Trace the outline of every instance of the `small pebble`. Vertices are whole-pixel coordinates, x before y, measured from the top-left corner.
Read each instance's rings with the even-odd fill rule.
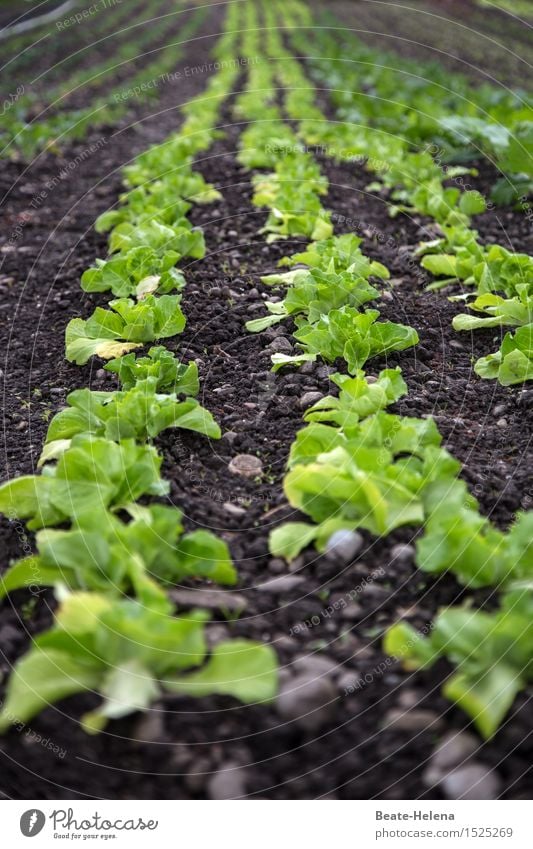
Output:
[[[481,763],[470,763],[446,775],[441,785],[445,795],[449,799],[476,800],[493,800],[499,797],[502,785],[501,779],[495,771]]]
[[[256,589],[261,592],[266,592],[278,594],[290,591],[302,584],[305,580],[302,576],[286,574],[288,575],[280,575],[265,582],[257,585]]]
[[[423,776],[424,783],[428,786],[433,786],[439,783],[449,772],[462,765],[474,755],[479,747],[479,741],[472,735],[466,732],[450,733],[445,736],[432,754],[428,767]]]
[[[308,391],[301,396],[299,400],[299,405],[301,409],[307,409],[315,404],[323,398],[323,393],[316,391]]]
[[[150,710],[140,716],[133,729],[132,734],[133,739],[144,742],[159,742],[164,736],[164,714],[162,710]]]
[[[339,559],[345,562],[349,562],[354,559],[363,546],[363,538],[358,532],[347,530],[339,530],[332,534],[326,545],[326,554],[329,559]]]
[[[391,560],[396,560],[402,562],[407,562],[413,560],[415,553],[415,549],[413,546],[406,544],[399,544],[394,546],[391,550]]]
[[[388,712],[385,718],[385,730],[403,731],[410,732],[421,732],[430,729],[434,731],[441,725],[442,721],[440,716],[432,711],[420,709],[415,709],[406,711],[394,709]]]
[[[236,764],[228,763],[224,765],[213,775],[207,780],[207,794],[211,800],[232,800],[242,798],[246,793],[247,774],[243,768]]]
[[[330,675],[338,672],[338,664],[333,659],[321,654],[314,653],[314,654],[299,655],[293,662],[292,665],[295,672],[320,677],[326,675]]]
[[[292,354],[293,348],[290,342],[286,337],[280,336],[276,336],[268,346],[268,350],[279,353]]]
[[[257,456],[246,454],[238,454],[230,462],[228,466],[229,471],[234,474],[249,478],[254,478],[261,475],[263,471],[262,461]]]
[[[335,714],[337,695],[337,689],[328,677],[315,678],[304,673],[283,683],[276,702],[276,708],[280,717],[287,722],[294,722],[297,727],[309,732],[316,732],[330,721]]]
[[[238,505],[234,504],[230,502],[227,502],[223,504],[224,511],[232,516],[237,517],[235,518],[241,517],[247,513],[246,509]]]

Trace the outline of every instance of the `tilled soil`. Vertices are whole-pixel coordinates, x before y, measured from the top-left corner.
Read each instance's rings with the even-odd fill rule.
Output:
[[[185,358],[196,358],[202,374],[201,400],[219,420],[225,437],[217,442],[169,430],[156,441],[165,459],[163,473],[172,483],[171,500],[185,512],[187,525],[212,528],[229,542],[241,578],[236,590],[222,594],[183,586],[173,591],[179,607],[205,606],[213,609],[212,642],[233,634],[270,642],[279,654],[284,698],[274,707],[242,707],[227,699],[164,698],[150,713],[113,723],[99,737],[87,737],[76,719],[97,700],[90,695],[67,700],[0,741],[0,792],[11,798],[206,798],[220,795],[217,773],[223,769],[230,795],[267,798],[442,798],[426,773],[430,757],[443,734],[468,727],[466,717],[441,697],[439,688],[449,670],[444,663],[428,673],[406,674],[380,650],[382,632],[402,616],[422,628],[441,606],[461,601],[464,593],[449,575],[435,580],[414,569],[412,543],[418,530],[406,528],[381,541],[364,534],[364,545],[353,561],[332,560],[307,551],[289,567],[268,555],[268,530],[293,515],[282,496],[281,481],[289,447],[301,423],[303,395],[312,391],[328,392],[328,368],[321,364],[273,376],[269,370],[271,351],[291,345],[290,324],[254,336],[245,332],[244,321],[260,315],[267,291],[258,278],[274,270],[280,257],[301,248],[296,241],[267,246],[259,231],[266,214],[251,205],[250,175],[235,162],[238,132],[226,111],[227,139],[218,141],[197,166],[223,192],[222,202],[193,210],[192,221],[204,229],[209,255],[187,267],[188,284],[182,305],[189,321],[184,334],[168,343]],[[8,227],[22,235],[4,243],[2,314],[10,335],[5,368],[4,478],[33,472],[50,415],[60,409],[69,390],[82,386],[114,388],[115,380],[95,363],[80,369],[63,361],[63,331],[71,316],[88,315],[98,300],[82,294],[77,285],[80,273],[106,245],[91,229],[95,216],[116,201],[119,190],[117,168],[138,151],[173,131],[177,115],[171,110],[113,138],[77,167],[73,180],[61,181],[37,211],[30,202],[58,165],[46,157],[38,173],[28,174],[14,164],[3,178],[6,191],[18,177],[18,187],[6,203]],[[505,528],[516,510],[532,506],[528,480],[531,390],[507,389],[475,377],[471,361],[494,345],[493,333],[458,336],[450,326],[457,309],[442,293],[423,294],[424,281],[409,255],[425,233],[425,221],[387,217],[387,198],[367,194],[368,175],[361,169],[320,160],[331,186],[325,204],[333,211],[337,232],[352,230],[364,238],[364,250],[390,267],[393,284],[378,304],[383,316],[415,326],[422,340],[415,349],[372,363],[372,369],[401,364],[410,392],[395,408],[404,415],[435,415],[447,447],[465,463],[464,475],[488,515]],[[533,722],[527,690],[519,698],[493,742],[480,744],[474,759],[496,770],[501,796],[529,798]],[[3,604],[0,635],[4,673],[51,618],[52,595],[18,592]],[[508,212],[480,217],[479,228],[484,239],[507,239],[517,250],[523,247],[523,216]],[[238,452],[259,455],[265,472],[259,482],[229,474],[228,463]],[[23,554],[26,544],[21,526],[2,519],[3,565]],[[196,92],[192,89],[179,89],[180,102]],[[479,593],[476,600],[493,604],[489,593]],[[65,157],[72,162],[78,147]]]

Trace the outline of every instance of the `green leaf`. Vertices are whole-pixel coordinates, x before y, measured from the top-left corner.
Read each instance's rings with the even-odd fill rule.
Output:
[[[133,659],[119,666],[108,671],[105,675],[100,686],[100,692],[105,702],[96,710],[86,714],[82,719],[82,727],[89,733],[97,733],[102,730],[109,719],[121,718],[137,711],[148,709],[153,700],[159,696],[160,690],[158,683],[148,671],[137,660]]]
[[[269,539],[269,549],[271,554],[276,557],[282,557],[289,561],[293,560],[301,551],[314,542],[320,529],[316,526],[300,522],[291,522],[282,525],[271,532]]]
[[[78,659],[59,651],[34,648],[17,663],[8,683],[7,698],[0,714],[0,733],[5,732],[10,725],[17,722],[27,722],[43,709],[66,697],[80,692],[97,688],[100,680],[101,674],[98,663],[82,665]]]
[[[455,256],[442,254],[440,255],[430,255],[424,256],[421,262],[422,267],[434,275],[440,277],[454,278],[457,276],[456,271],[456,265],[457,261]]]
[[[450,678],[443,688],[443,693],[447,698],[456,703],[473,719],[479,731],[484,738],[488,739],[493,736],[510,708],[516,696],[524,688],[524,683],[516,670],[508,667],[503,662],[497,664],[478,678],[472,678],[467,674],[457,673]]]
[[[277,667],[276,656],[272,648],[263,644],[241,639],[235,639],[216,645],[207,663],[202,669],[183,678],[165,681],[164,686],[171,691],[198,697],[214,694],[229,695],[245,703],[257,703],[272,702],[277,692]]]

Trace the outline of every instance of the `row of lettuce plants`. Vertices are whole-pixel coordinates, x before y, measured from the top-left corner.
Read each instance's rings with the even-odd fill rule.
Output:
[[[325,397],[304,413],[305,424],[291,448],[284,488],[289,503],[310,520],[286,523],[271,533],[271,553],[291,560],[309,544],[326,551],[336,536],[359,528],[381,537],[402,526],[422,528],[416,547],[416,565],[434,576],[450,571],[467,588],[491,587],[502,592],[501,610],[489,613],[468,606],[441,611],[425,638],[405,623],[398,623],[386,636],[385,649],[403,660],[409,670],[430,665],[443,655],[457,667],[443,691],[472,717],[481,733],[488,738],[498,729],[517,693],[531,681],[531,641],[523,625],[532,607],[531,594],[533,513],[519,514],[508,532],[502,532],[480,513],[478,504],[461,478],[461,464],[444,447],[435,421],[391,414],[385,409],[408,391],[399,369],[383,369],[376,377],[361,370],[369,358],[416,343],[413,329],[376,320],[378,312],[361,307],[379,296],[379,288],[388,277],[387,269],[363,255],[359,240],[351,233],[316,240],[304,250],[280,262],[293,270],[263,278],[263,282],[287,293],[266,303],[269,315],[248,323],[248,329],[257,332],[292,318],[298,327],[294,334],[303,353],[294,357],[272,355],[274,369],[320,357],[329,362],[344,360],[349,374],[335,373],[330,379],[339,392]],[[284,49],[274,23],[291,28],[293,8],[280,4],[275,17],[271,6],[263,6],[263,18],[251,18],[246,47],[257,50],[257,27],[263,22],[266,34],[265,61],[248,80],[248,89],[238,105],[242,117],[254,122],[242,137],[241,162],[256,168],[285,168],[296,158],[313,175],[309,185],[328,188],[304,142],[317,144],[316,127],[322,139],[331,125],[314,104],[314,90],[289,52]],[[315,214],[314,199],[307,211],[304,204],[293,210],[301,221]],[[283,105],[295,128],[286,122],[278,105],[278,82],[284,91]],[[309,239],[310,228],[301,228],[292,233],[277,234],[277,238],[298,235]],[[263,205],[278,211],[275,191]],[[296,179],[291,170],[284,172],[288,182]],[[349,326],[341,319],[349,314]]]
[[[339,120],[327,121],[319,116],[313,102],[313,86],[299,92],[294,104],[305,103],[300,112],[305,142],[318,145],[337,160],[365,159],[367,170],[380,179],[367,186],[370,191],[389,190],[392,216],[401,212],[420,213],[434,221],[438,231],[437,237],[420,245],[417,253],[424,268],[438,279],[430,288],[436,289],[461,282],[464,290],[451,299],[468,304],[472,312],[455,316],[454,329],[467,332],[480,328],[508,329],[498,350],[480,358],[473,368],[482,379],[496,379],[504,385],[522,384],[533,377],[533,258],[498,244],[482,244],[477,231],[472,226],[472,217],[487,210],[487,202],[479,192],[468,187],[472,169],[461,164],[467,158],[464,150],[452,144],[449,135],[441,134],[460,109],[455,97],[448,103],[443,82],[432,80],[432,69],[424,68],[423,80],[408,63],[403,74],[394,74],[376,51],[363,47],[349,36],[350,51],[342,44],[343,55],[350,55],[350,62],[340,60],[338,42],[327,30],[314,29],[309,62],[317,79],[329,88]],[[498,167],[518,175],[512,184],[525,194],[530,190],[533,171],[533,125],[530,106],[521,96],[483,87],[460,94],[473,109],[484,109],[492,124],[483,123],[480,132],[485,138],[500,132],[507,140],[497,161]],[[288,6],[287,27],[296,50],[307,57],[310,50],[306,27],[311,25],[308,11],[298,2]],[[426,97],[435,98],[441,109],[433,110],[424,133],[418,125],[428,114],[413,92],[414,82]],[[381,76],[383,72],[388,80],[387,98],[377,82],[367,85],[365,74]],[[475,136],[462,141],[471,158],[481,153]],[[497,197],[511,184],[507,178],[502,178]],[[398,110],[404,118],[395,126]],[[416,129],[406,133],[404,122]],[[499,107],[490,111],[490,99]],[[482,121],[471,116],[460,120]],[[392,113],[389,117],[387,105],[391,105]],[[394,92],[389,90],[394,78]]]
[[[66,83],[62,81],[47,87],[45,96],[40,92],[26,91],[5,114],[0,137],[0,156],[30,159],[43,149],[55,150],[66,143],[84,138],[89,130],[115,123],[126,115],[133,101],[137,104],[158,97],[167,75],[171,75],[187,43],[198,31],[207,16],[207,7],[202,7],[193,11],[180,28],[176,43],[166,44],[176,25],[176,17],[167,15],[157,18],[148,26],[140,27],[133,38],[114,51],[112,63],[108,58],[97,64],[73,73]],[[154,56],[144,67],[120,81],[112,79],[125,67],[135,68],[135,58],[145,55]],[[81,108],[69,107],[69,98],[81,92],[88,99],[88,105]],[[161,4],[153,3],[154,14]]]
[[[230,63],[211,78],[203,96],[188,104],[181,132],[142,154],[123,171],[127,190],[116,209],[102,215],[97,227],[110,231],[108,259],[99,262],[82,277],[86,291],[109,291],[115,296],[109,310],[98,307],[89,319],[72,319],[65,334],[67,359],[84,364],[92,355],[108,360],[106,368],[118,375],[122,389],[111,393],[79,389],[67,398],[68,407],[52,419],[41,459],[42,473],[12,480],[0,488],[0,511],[23,520],[36,535],[37,554],[12,565],[3,579],[3,593],[31,584],[54,586],[59,603],[52,628],[38,636],[11,673],[0,717],[1,731],[14,722],[27,722],[43,708],[71,694],[89,690],[101,695],[101,704],[81,718],[87,732],[99,732],[108,721],[147,708],[165,692],[197,696],[213,693],[229,695],[248,703],[272,700],[277,688],[277,663],[272,648],[249,640],[232,639],[219,643],[209,653],[205,630],[210,614],[200,609],[176,617],[170,588],[184,579],[204,579],[232,587],[238,579],[225,542],[204,529],[185,534],[181,510],[164,502],[170,486],[160,475],[162,459],[151,440],[166,427],[183,427],[216,439],[221,433],[211,416],[193,397],[199,391],[196,364],[182,363],[161,344],[141,356],[132,352],[146,344],[179,334],[185,325],[179,293],[186,281],[176,265],[183,256],[200,258],[205,250],[202,234],[192,229],[185,216],[191,203],[213,201],[219,194],[194,170],[193,157],[211,145],[221,105],[234,86],[238,66]],[[217,51],[223,56],[235,52],[239,4],[232,4]]]

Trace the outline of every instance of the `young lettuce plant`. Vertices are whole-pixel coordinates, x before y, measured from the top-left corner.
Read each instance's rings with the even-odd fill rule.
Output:
[[[81,279],[82,289],[87,292],[98,292],[111,291],[116,298],[134,297],[141,299],[150,294],[166,294],[176,291],[181,291],[185,286],[185,279],[183,273],[174,267],[181,257],[178,253],[169,251],[161,255],[149,247],[137,247],[106,260],[97,259],[95,265],[84,272]]]
[[[493,736],[510,709],[517,694],[533,681],[533,599],[530,591],[515,591],[503,596],[500,611],[490,613],[468,607],[453,607],[441,611],[426,638],[406,623],[398,623],[387,632],[384,642],[384,651],[401,661],[408,671],[430,668],[441,657],[447,658],[457,669],[447,681],[442,691],[445,697],[455,703],[472,718],[481,735],[488,740]]]
[[[90,434],[117,442],[124,439],[133,439],[139,442],[146,442],[168,428],[180,428],[194,431],[213,439],[219,439],[221,435],[220,428],[208,411],[192,398],[181,401],[173,394],[157,394],[157,377],[148,377],[129,391],[97,392],[86,389],[76,390],[67,397],[68,407],[55,415],[49,426],[40,464],[55,459],[68,448],[73,437],[81,433]]]
[[[350,373],[354,374],[364,366],[368,359],[395,351],[404,350],[418,344],[418,334],[414,328],[391,322],[378,322],[379,310],[367,310],[362,313],[352,307],[342,307],[324,315],[316,323],[309,323],[302,319],[295,320],[298,328],[293,335],[297,341],[305,359],[314,361],[319,356],[327,362],[332,362],[340,358],[344,359]],[[299,354],[294,357],[275,354],[272,358],[275,370],[299,360]]]
[[[299,432],[291,449],[288,473],[284,481],[284,490],[290,504],[313,519],[314,525],[299,522],[283,525],[271,533],[270,549],[273,554],[291,559],[304,547],[314,542],[319,550],[323,550],[332,534],[338,530],[364,528],[377,535],[385,535],[401,525],[423,523],[438,484],[453,491],[461,465],[440,446],[441,438],[433,420],[408,418],[387,414],[381,410],[405,393],[405,385],[398,371],[384,370],[375,384],[368,384],[362,376],[334,380],[343,387],[338,399],[326,397],[304,415],[311,423]]]
[[[196,396],[199,391],[198,367],[194,361],[187,364],[180,363],[174,354],[163,346],[157,346],[150,349],[146,357],[137,357],[133,352],[106,363],[103,369],[117,374],[119,380],[124,391],[132,389],[139,383],[149,378],[156,378],[156,392],[188,396]]]
[[[49,586],[64,585],[70,590],[90,590],[118,596],[131,592],[148,603],[160,585],[174,585],[188,579],[203,579],[226,585],[235,585],[237,577],[227,546],[222,540],[206,530],[198,530],[184,535],[183,514],[176,508],[157,504],[149,506],[130,505],[124,510],[132,517],[128,523],[102,508],[75,518],[70,530],[40,530],[36,536],[37,555],[15,562],[1,578],[0,598],[13,591],[30,585]]]
[[[344,306],[357,308],[379,296],[379,291],[368,283],[366,279],[358,276],[355,269],[351,268],[336,274],[334,260],[332,260],[326,272],[318,268],[307,270],[298,270],[279,275],[273,275],[261,278],[264,283],[282,283],[288,286],[288,293],[281,302],[266,302],[266,307],[272,315],[247,322],[245,327],[251,332],[259,332],[289,317],[305,316],[310,323],[318,322],[320,317]]]
[[[186,321],[180,307],[180,295],[166,295],[156,298],[152,295],[147,295],[141,302],[137,303],[126,297],[109,302],[110,310],[97,307],[92,316],[86,320],[78,318],[70,320],[66,330],[66,359],[82,366],[94,355],[107,359],[116,358],[148,342],[177,335],[183,331]]]
[[[464,499],[458,490],[458,499],[452,500],[449,493],[430,515],[425,527],[423,536],[418,540],[416,560],[418,567],[424,571],[435,574],[451,571],[461,583],[471,588],[490,586],[499,587],[533,578],[533,512],[519,514],[515,522],[507,533],[500,531],[475,509],[478,505],[464,506]]]
[[[507,333],[503,340],[499,351],[478,359],[474,367],[477,374],[483,379],[497,379],[502,385],[507,386],[522,383],[533,378],[533,323],[520,328],[514,333]]]
[[[160,477],[161,458],[153,447],[148,445],[137,445],[131,438],[118,444],[103,438],[84,434],[74,437],[55,465],[46,466],[41,475],[24,476],[7,482],[0,487],[0,512],[13,517],[29,520],[27,524],[30,530],[56,526],[68,520],[81,522],[83,518],[104,507],[115,512],[125,509],[144,495],[165,496],[169,493],[169,484]]]
[[[16,665],[8,683],[6,700],[0,713],[0,734],[16,722],[28,722],[40,711],[66,697],[86,691],[100,693],[102,704],[82,718],[82,725],[88,733],[99,733],[109,721],[145,709],[165,692],[193,695],[222,694],[250,703],[272,701],[277,690],[277,668],[275,654],[269,646],[246,640],[236,640],[219,643],[209,656],[205,635],[206,611],[192,611],[180,617],[173,616],[172,606],[164,596],[158,596],[149,607],[133,600],[118,600],[94,593],[78,593],[65,596],[57,612],[54,626],[33,641],[32,648]]]

